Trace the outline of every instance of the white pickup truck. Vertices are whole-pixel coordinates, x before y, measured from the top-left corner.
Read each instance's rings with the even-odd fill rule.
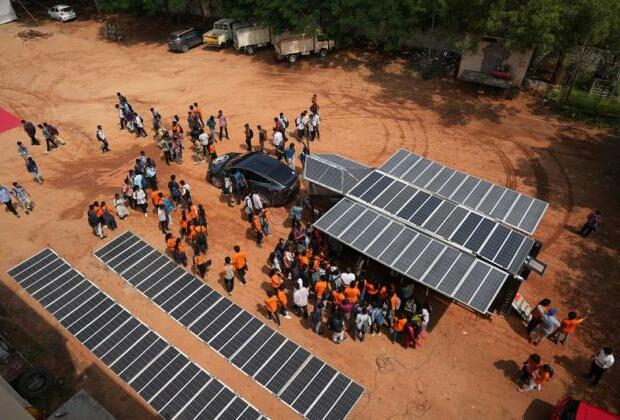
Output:
[[[213,27],[214,28],[203,34],[203,42],[208,46],[223,48],[230,47],[233,43],[233,35],[236,30],[250,26],[246,23],[241,23],[229,18],[224,18],[215,22]]]
[[[235,49],[239,51],[243,50],[246,54],[251,55],[255,53],[256,49],[262,47],[271,43],[271,32],[268,27],[260,26],[251,26],[235,29],[233,35],[233,44]]]
[[[334,48],[336,42],[326,39],[324,35],[320,34],[311,35],[299,34],[290,34],[286,33],[276,37],[273,42],[275,51],[275,55],[277,59],[282,60],[286,59],[291,63],[295,63],[299,55],[309,55],[312,53],[317,54],[321,57],[325,57],[328,51]]]

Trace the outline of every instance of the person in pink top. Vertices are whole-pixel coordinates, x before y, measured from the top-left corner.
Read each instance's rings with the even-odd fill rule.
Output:
[[[221,140],[223,139],[223,135],[225,135],[226,139],[229,139],[229,136],[227,126],[227,120],[222,111],[220,110],[219,109],[217,117],[219,125],[219,139]]]

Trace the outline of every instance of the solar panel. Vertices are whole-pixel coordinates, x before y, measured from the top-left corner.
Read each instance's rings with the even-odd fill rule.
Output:
[[[521,230],[529,234],[533,234],[548,207],[547,203],[527,196],[510,189],[470,176],[439,163],[428,160],[408,151],[401,149],[394,153],[379,170],[409,182],[416,186],[424,188],[436,193],[445,199],[449,199],[472,210],[476,210],[499,221]],[[412,161],[418,158],[417,164],[405,173],[394,169],[399,162]]]
[[[349,190],[353,186],[371,170],[368,167],[338,155],[332,154],[311,154],[306,158],[303,175],[305,180],[323,187],[339,193],[343,193]]]
[[[186,357],[115,302],[90,281],[85,279],[67,263],[49,248],[8,271],[11,277],[21,275],[22,285],[27,279],[32,287],[39,282],[42,286],[30,289],[42,292],[32,296],[40,302],[45,298],[46,307],[61,324],[90,350],[122,380],[138,392],[154,411],[165,417],[172,418],[199,396],[199,392],[207,381],[218,382],[205,371]],[[228,398],[235,401],[234,413],[239,413],[237,417],[250,408],[258,414],[256,410],[229,389],[220,384],[221,398],[210,403],[209,416],[213,417],[229,412]],[[132,235],[123,234],[112,245],[108,244],[99,251],[100,255],[107,255],[115,250],[119,242],[130,240]],[[46,264],[65,270],[66,274],[62,275],[43,269]],[[70,279],[77,279],[78,283],[71,283]]]
[[[127,282],[137,288],[196,336],[273,393],[280,394],[287,389],[287,400],[280,396],[290,406],[299,398],[296,410],[302,415],[313,405],[338,372],[315,358],[325,372],[334,372],[325,383],[324,374],[306,388],[307,382],[293,396],[291,382],[305,380],[310,354],[239,307],[166,258],[162,260],[147,253],[152,263],[141,264],[137,254],[145,251],[146,247],[137,242],[125,246],[134,236],[122,235],[126,240],[113,249],[106,245],[107,253],[94,253],[106,256],[124,246],[136,262],[120,274]],[[148,381],[140,378],[141,374],[136,377],[142,387],[139,392],[156,407],[167,412],[174,407],[181,413],[180,418],[187,416],[214,418],[220,409],[223,419],[227,413],[240,413],[241,418],[258,418],[261,414],[240,406],[234,395],[229,390],[211,389],[211,382],[200,390],[194,401],[200,401],[202,408],[192,402],[174,405],[168,404],[169,399],[176,400],[180,385],[184,385],[193,379],[176,380],[169,385],[163,384],[158,375],[148,374],[152,376]],[[107,346],[105,357],[118,359],[125,371],[133,373],[131,365],[123,366],[128,356],[146,364],[145,355],[156,350],[138,347],[132,349],[131,345],[146,333],[135,328],[118,337],[116,346]],[[324,215],[323,223],[346,236],[351,223],[365,215],[365,207],[342,200],[331,209],[337,216]],[[185,362],[176,359],[161,367],[163,372],[182,371]],[[120,251],[109,261],[118,264],[128,260]],[[142,279],[139,283],[131,284],[136,278]],[[374,220],[378,215],[372,213],[370,220]],[[351,240],[359,239],[351,232]],[[145,368],[143,372],[151,372],[150,366]],[[162,356],[170,357],[164,349]],[[155,249],[154,254],[162,254]],[[136,246],[142,246],[138,252]],[[133,339],[125,341],[127,336]],[[137,270],[138,264],[143,269]]]
[[[343,243],[403,274],[449,297],[468,304],[477,288],[483,283],[486,275],[491,266],[480,261],[473,256],[428,236],[422,232],[392,220],[386,215],[370,208],[366,208],[361,219],[350,222],[354,224],[338,238]],[[461,207],[455,210],[460,210],[456,216],[451,215],[444,221],[461,227],[455,233],[456,240],[463,242],[474,235],[476,228],[481,225],[482,216],[469,212]],[[325,225],[320,218],[314,226],[328,235],[336,237],[340,233],[338,223],[331,224],[329,228],[321,228]],[[502,288],[508,274],[498,270],[502,275],[501,280],[489,284],[489,288],[496,287],[495,294]],[[354,208],[357,204],[347,197],[340,201],[342,207]],[[363,217],[374,222],[365,222],[355,226]],[[355,228],[356,235],[349,235],[345,233]],[[321,217],[330,218],[331,209]],[[484,304],[478,304],[475,309],[483,308]],[[480,271],[486,269],[485,276],[481,276]],[[486,313],[488,306],[481,312]],[[467,223],[461,223],[467,218]],[[337,228],[335,232],[331,228]],[[357,235],[357,239],[351,239]],[[500,226],[491,221],[496,226]]]
[[[325,390],[321,398],[316,400],[314,404],[309,409],[305,414],[309,420],[319,420],[323,418],[332,407],[341,394],[342,395],[347,387],[351,382],[348,378],[341,374],[338,374],[337,376]]]

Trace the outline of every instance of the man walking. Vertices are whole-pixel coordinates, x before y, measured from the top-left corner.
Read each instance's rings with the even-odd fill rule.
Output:
[[[231,263],[231,259],[228,255],[225,259],[224,269],[222,269],[221,274],[223,276],[224,284],[225,289],[230,297],[234,288],[234,279],[235,273],[233,265]]]
[[[226,139],[229,139],[229,136],[227,128],[227,120],[222,111],[220,109],[217,116],[219,124],[219,139],[223,141],[223,135],[225,135]]]
[[[0,201],[4,204],[6,208],[18,218],[20,218],[20,216],[17,212],[12,202],[9,192],[7,188],[1,185],[0,186]]]
[[[283,145],[284,143],[283,136],[282,132],[277,130],[274,128],[273,132],[273,136],[272,143],[275,149],[275,153],[278,160],[281,160],[283,157]]]
[[[264,145],[266,141],[266,137],[267,133],[266,130],[261,127],[261,125],[257,125],[257,127],[259,138],[259,145],[258,150],[260,153],[264,153]]]
[[[40,141],[36,138],[36,129],[33,123],[29,121],[21,120],[24,130],[29,137],[31,141],[31,145],[40,145]]]
[[[120,128],[118,129],[123,130],[126,126],[126,120],[124,111],[122,107],[117,103],[116,105],[115,103],[115,107],[118,113],[119,117],[119,124]]]
[[[139,136],[147,137],[148,135],[144,127],[144,122],[141,116],[137,114],[135,114],[134,123],[135,123],[136,131],[136,137],[141,137]]]
[[[110,151],[107,139],[104,132],[103,132],[101,124],[97,126],[96,137],[98,141],[99,141],[101,145],[101,149],[102,153],[108,152]]]
[[[590,213],[587,217],[586,222],[578,233],[583,237],[587,237],[591,232],[598,230],[599,227],[602,220],[602,213],[598,210],[594,210],[596,211]]]
[[[244,130],[245,136],[245,141],[247,149],[248,152],[253,150],[252,149],[252,145],[253,131],[250,127],[248,123],[244,124],[245,132]]]
[[[46,154],[50,152],[52,148],[58,148],[58,146],[53,142],[51,133],[50,133],[48,129],[41,124],[39,124],[38,127],[42,132],[46,143]]]
[[[41,184],[43,179],[39,172],[38,167],[36,163],[33,159],[32,157],[28,157],[26,163],[26,167],[28,172],[32,173],[34,177],[34,179],[37,183]]]
[[[586,378],[591,379],[590,386],[596,386],[602,377],[605,372],[614,364],[615,360],[613,354],[613,349],[610,347],[604,347],[593,359],[589,373]]]
[[[232,258],[234,268],[239,279],[244,286],[247,284],[246,273],[248,269],[247,262],[247,257],[245,252],[241,252],[239,245],[235,245],[233,249],[235,251]]]

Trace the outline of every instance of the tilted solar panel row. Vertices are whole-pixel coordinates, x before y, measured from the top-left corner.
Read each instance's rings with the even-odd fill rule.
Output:
[[[96,257],[155,303],[173,318],[237,367],[296,411],[310,419],[340,419],[346,417],[363,393],[363,388],[279,333],[268,327],[261,321],[190,274],[131,232],[125,232],[95,252]]]
[[[548,207],[547,203],[543,201],[464,173],[417,155],[401,148],[387,160],[379,169],[384,172],[399,178],[418,187],[489,216],[506,224],[521,230],[529,234],[533,234]]]
[[[483,257],[513,274],[517,274],[534,244],[533,240],[518,232],[509,229],[492,219],[465,208],[424,190],[413,186],[380,171],[373,171],[352,189],[347,196],[386,212],[405,223],[448,241]]]
[[[177,419],[258,419],[263,417],[257,410],[167,342],[160,336],[136,318],[51,250],[48,248],[8,271],[9,275],[43,306],[69,332],[74,336],[164,418]]]
[[[349,199],[345,197],[314,223],[314,227],[334,238],[396,271],[425,285],[482,313],[486,313],[507,278],[507,273],[467,253],[445,244],[399,222],[381,213]]]
[[[312,154],[307,157],[304,166],[304,179],[324,187],[340,193],[345,193],[351,189],[358,181],[370,171],[370,168],[335,154]]]

